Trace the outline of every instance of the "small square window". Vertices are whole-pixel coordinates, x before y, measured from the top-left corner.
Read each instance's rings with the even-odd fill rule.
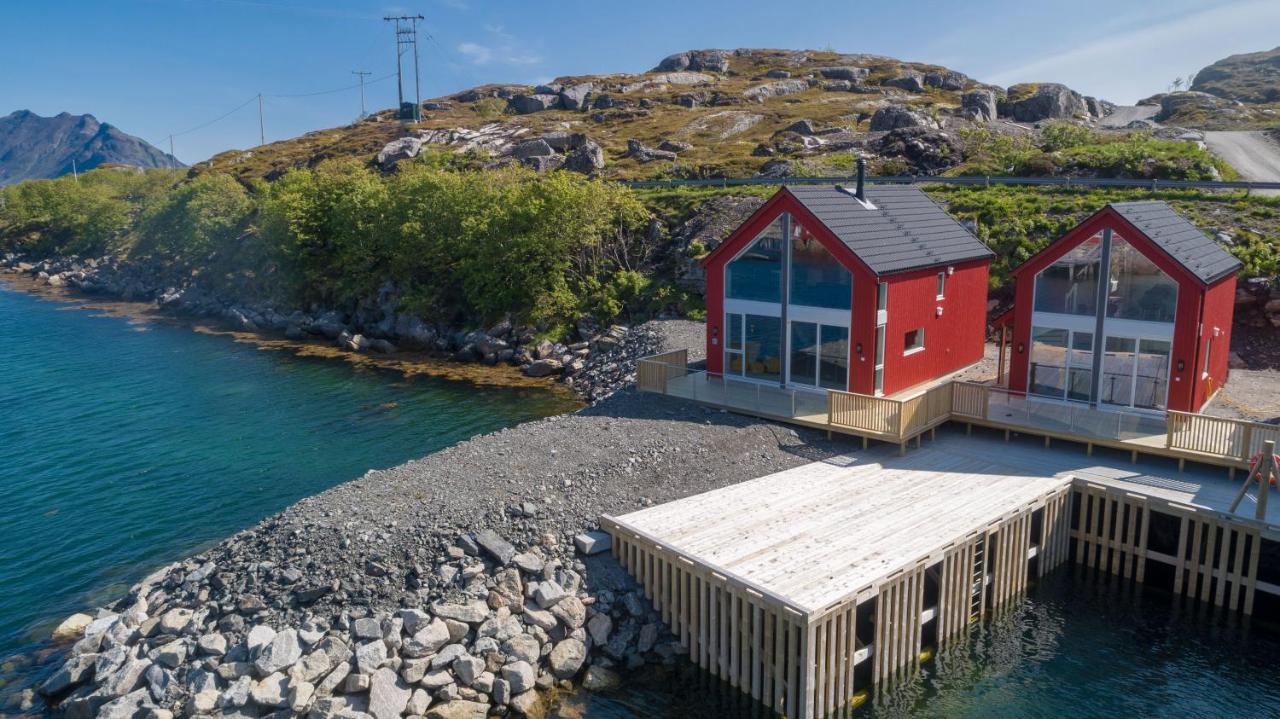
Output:
[[[904,355],[911,354],[924,350],[924,344],[925,330],[921,328],[906,332],[904,338]]]
[[[937,299],[945,299],[946,272],[939,272],[937,275],[937,288],[936,295]]]

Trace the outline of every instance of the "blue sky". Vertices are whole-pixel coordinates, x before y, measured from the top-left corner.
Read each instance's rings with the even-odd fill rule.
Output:
[[[720,0],[621,2],[469,0],[398,0],[394,3],[326,0],[141,0],[24,2],[4,0],[0,20],[0,114],[25,108],[47,116],[62,111],[92,114],[167,150],[169,133],[175,133],[175,152],[184,162],[196,162],[224,149],[251,147],[259,143],[255,94],[263,92],[267,141],[350,122],[359,112],[354,70],[369,70],[374,80],[395,72],[392,30],[381,16],[406,13],[426,15],[420,46],[424,97],[442,95],[485,82],[536,82],[567,74],[644,71],[668,54],[689,48],[780,47],[866,52],[946,65],[987,82],[1058,81],[1090,94],[1125,103],[1167,88],[1174,76],[1184,76],[1227,54],[1269,49],[1280,42],[1280,3],[1276,0],[1201,1],[1181,0],[1077,0],[1073,3],[999,0],[961,2]],[[375,83],[366,88],[371,109],[395,105],[394,79]],[[204,125],[250,100],[227,118]],[[340,88],[336,93],[295,97]]]

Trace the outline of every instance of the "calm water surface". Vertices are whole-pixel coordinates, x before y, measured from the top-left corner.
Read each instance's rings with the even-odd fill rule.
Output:
[[[6,657],[30,651],[63,616],[115,597],[151,570],[246,527],[300,499],[373,469],[391,466],[478,434],[573,408],[571,400],[548,389],[486,387],[435,378],[406,379],[398,373],[355,368],[341,361],[302,358],[160,323],[139,323],[10,290],[0,284],[0,601],[0,693],[30,679],[31,668]]]
[[[1077,575],[1067,566],[1032,589],[1018,608],[974,631],[970,639],[924,664],[918,677],[888,692],[879,705],[869,702],[853,713],[854,719],[896,719],[905,717],[1075,719],[1138,719],[1147,717],[1244,718],[1280,717],[1280,631],[1255,621],[1251,627],[1191,608],[1174,608],[1166,592],[1144,591]],[[563,701],[554,715],[560,718],[621,719],[696,717],[762,717],[759,707],[744,706],[736,694],[713,687],[700,673],[687,667],[628,684],[624,690],[605,695],[576,695]]]

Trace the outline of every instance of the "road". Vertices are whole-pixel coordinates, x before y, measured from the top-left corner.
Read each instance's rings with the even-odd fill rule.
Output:
[[[1236,169],[1242,180],[1261,181],[1280,181],[1280,145],[1268,138],[1261,132],[1241,131],[1205,131],[1205,142],[1209,149]]]
[[[1134,120],[1151,120],[1160,110],[1159,105],[1144,105],[1140,106],[1116,106],[1112,113],[1101,119],[1099,123],[1102,127],[1117,128],[1122,128]]]

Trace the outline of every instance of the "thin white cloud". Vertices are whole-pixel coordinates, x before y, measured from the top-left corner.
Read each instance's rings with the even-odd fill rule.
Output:
[[[473,64],[480,65],[484,65],[490,63],[493,58],[493,49],[473,42],[462,42],[457,48],[459,53],[470,60]]]
[[[996,72],[986,79],[1003,85],[1021,82],[1062,82],[1080,91],[1120,102],[1132,102],[1144,96],[1166,90],[1174,77],[1185,76],[1226,55],[1268,49],[1276,45],[1275,28],[1280,26],[1280,3],[1273,0],[1249,0],[1228,4],[1111,34],[1081,45]]]

